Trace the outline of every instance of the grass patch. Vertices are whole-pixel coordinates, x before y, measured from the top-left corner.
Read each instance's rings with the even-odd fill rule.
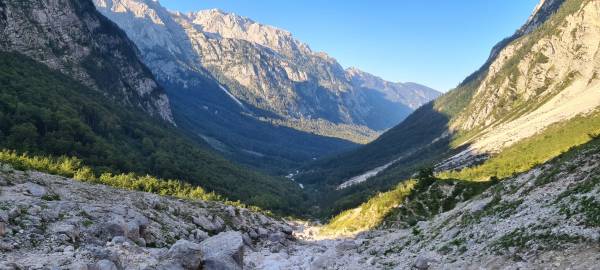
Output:
[[[395,207],[399,206],[415,187],[417,181],[413,180],[409,180],[399,184],[394,190],[383,193],[380,193],[358,207],[354,209],[347,210],[341,213],[334,218],[326,225],[321,229],[321,233],[325,235],[343,235],[352,234],[368,230],[377,227],[383,220]]]
[[[483,164],[458,171],[448,171],[440,173],[437,176],[441,178],[449,178],[482,181],[488,180],[492,177],[504,178],[527,171],[556,157],[574,147],[591,141],[600,131],[600,112],[597,111],[593,113],[585,116],[579,116],[567,121],[551,125],[541,132],[531,137],[518,142],[507,148],[497,155],[492,157]]]

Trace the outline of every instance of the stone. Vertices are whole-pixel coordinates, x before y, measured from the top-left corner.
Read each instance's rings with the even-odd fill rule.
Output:
[[[230,269],[234,270],[238,269],[242,269],[243,263],[244,246],[242,234],[240,232],[232,231],[224,232],[207,239],[200,244],[203,253],[205,257],[204,262],[204,269],[209,270]]]
[[[169,250],[167,253],[167,257],[170,261],[178,264],[185,269],[194,270],[199,269],[202,263],[203,257],[203,252],[201,246],[186,240],[178,240]]]
[[[335,259],[328,255],[324,255],[319,257],[312,262],[310,266],[310,270],[321,270],[330,269],[332,264],[335,262]]]
[[[18,207],[14,207],[10,209],[8,213],[8,219],[13,219],[21,215],[21,211]]]
[[[261,227],[257,229],[257,232],[260,238],[264,238],[263,239],[268,237],[268,235],[269,235],[267,230]]]
[[[0,211],[0,221],[7,222],[9,221],[9,214],[5,211]]]
[[[293,234],[293,228],[289,226],[285,225],[283,227],[282,225],[281,231],[286,234],[291,235]]]
[[[249,230],[248,234],[251,239],[258,239],[259,236],[257,232],[253,229]]]
[[[108,239],[111,239],[116,236],[126,236],[127,230],[127,226],[124,221],[123,218],[117,217],[113,217],[111,220],[104,224],[103,228],[103,232],[108,236]]]
[[[188,238],[192,241],[199,242],[201,242],[206,239],[209,238],[209,234],[208,233],[204,231],[199,229],[194,229],[190,234]]]
[[[111,242],[114,244],[122,244],[126,242],[128,240],[123,236],[116,236],[112,238]]]
[[[97,262],[92,266],[90,270],[118,270],[117,266],[113,262],[109,260],[104,259]]]
[[[348,240],[340,243],[336,246],[336,250],[339,252],[354,250],[358,247],[357,246],[354,241]]]
[[[0,270],[18,270],[23,269],[20,266],[15,263],[9,262],[0,262]]]
[[[251,237],[247,234],[249,233],[246,233],[242,234],[243,241],[245,245],[250,246],[254,245],[253,244]]]
[[[2,237],[6,234],[7,230],[7,227],[5,223],[4,222],[0,222],[0,237]]]
[[[131,221],[127,223],[127,232],[126,234],[128,238],[134,241],[135,241],[140,238],[140,226],[137,222],[133,221]]]
[[[215,232],[223,230],[224,226],[224,222],[221,218],[213,216],[207,216],[201,215],[199,216],[193,217],[192,222],[196,225],[207,231],[210,231]]]
[[[436,259],[435,259],[432,254],[430,254],[422,253],[421,255],[420,253],[414,263],[414,268],[421,270],[425,270],[429,269],[431,263],[436,263],[440,261]]]
[[[283,241],[285,238],[285,237],[282,232],[278,232],[270,234],[269,233],[268,240],[275,243],[279,243]]]
[[[28,193],[35,197],[42,197],[47,194],[47,192],[46,188],[37,184],[33,183],[27,183],[26,186]]]
[[[78,240],[80,234],[78,228],[73,225],[69,224],[60,224],[53,227],[52,230],[53,233],[61,235],[66,235],[71,242],[74,242]]]
[[[73,270],[88,270],[89,268],[87,264],[82,262],[73,262],[68,268],[68,269]]]
[[[73,270],[88,270],[88,265],[84,263],[80,262],[73,262],[68,268],[68,269]]]

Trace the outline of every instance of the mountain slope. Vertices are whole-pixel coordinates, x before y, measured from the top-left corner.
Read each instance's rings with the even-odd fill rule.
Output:
[[[598,49],[600,28],[597,20],[599,9],[598,2],[592,1],[571,0],[567,1],[542,1],[526,24],[512,36],[495,47],[487,63],[458,87],[426,106],[420,108],[399,125],[384,134],[376,141],[355,151],[316,163],[300,176],[301,181],[333,187],[375,168],[381,168],[381,172],[359,187],[340,191],[340,197],[337,202],[346,205],[363,200],[375,191],[390,188],[400,180],[408,178],[418,167],[438,165],[437,170],[459,169],[466,166],[479,164],[527,138],[537,134],[554,124],[572,120],[577,116],[589,114],[600,105],[600,97],[597,91]]]
[[[467,181],[434,181],[417,188],[414,181],[403,183],[392,191],[380,194],[358,208],[349,210],[335,219],[334,223],[323,227],[313,227],[298,235],[306,237],[306,241],[296,242],[285,251],[286,259],[281,259],[280,255],[263,249],[249,254],[247,259],[262,268],[278,263],[281,268],[318,269],[550,269],[558,268],[571,269],[595,269],[599,259],[598,244],[600,220],[600,177],[600,141],[598,139],[576,148],[553,160],[524,173],[509,177],[499,182],[475,183]],[[379,221],[371,230],[358,233],[359,226]],[[376,215],[386,212],[383,218]]]
[[[141,0],[127,0],[113,1],[95,0],[98,9],[125,30],[142,51],[143,59],[167,90],[172,101],[178,123],[188,130],[210,142],[217,149],[237,160],[254,165],[272,164],[289,170],[308,160],[348,149],[354,145],[333,138],[339,138],[357,143],[364,143],[372,140],[379,132],[396,124],[415,107],[437,96],[437,92],[423,86],[408,84],[394,90],[396,94],[391,99],[380,89],[367,89],[352,84],[348,73],[332,58],[324,54],[312,52],[308,46],[293,38],[289,32],[257,23],[246,18],[216,10],[208,10],[186,14],[169,12],[155,1]]]
[[[126,80],[117,83],[127,85],[127,89],[109,88],[113,90],[129,90],[121,95],[114,92],[105,92],[103,88],[70,73],[71,71],[55,70],[53,66],[45,63],[77,56],[77,50],[62,50],[46,53],[44,45],[55,39],[65,38],[59,30],[52,30],[34,20],[19,24],[22,31],[17,31],[12,37],[4,36],[0,39],[5,44],[26,43],[25,47],[13,46],[8,47],[9,52],[0,52],[0,147],[41,155],[60,156],[65,155],[80,158],[97,172],[151,174],[162,178],[179,179],[198,185],[229,198],[276,211],[291,213],[301,200],[301,190],[297,185],[286,179],[271,177],[234,165],[209,150],[208,146],[193,141],[170,123],[152,115],[158,114],[145,106],[132,98],[145,91],[145,85],[157,85],[135,54],[131,55],[131,62],[119,55],[120,51],[135,52],[134,46],[117,27],[97,12],[90,1],[74,1],[48,0],[35,2],[3,2],[3,12],[13,14],[44,14],[47,21],[52,21],[56,27],[75,37],[105,37],[109,43],[106,48],[100,42],[95,44],[100,51],[112,48],[109,44],[120,44],[120,49],[110,51],[118,55],[94,55],[97,63],[112,63],[107,67],[133,71],[122,75],[147,74],[147,83],[140,86],[125,84]],[[71,21],[92,23],[92,29],[102,29],[109,37],[89,32],[89,27],[76,28],[63,21],[66,17]],[[113,71],[99,69],[93,74],[98,78],[113,78]],[[157,91],[140,98],[142,102],[154,95],[165,97]],[[51,30],[42,35],[25,29],[42,29]],[[41,52],[34,60],[20,52],[26,53]],[[77,43],[64,43],[79,49]],[[36,44],[41,44],[41,49],[31,49]],[[67,66],[79,71],[77,65]],[[37,42],[22,42],[33,39]],[[124,100],[118,97],[131,97]]]
[[[172,115],[168,100],[162,88],[158,86],[149,70],[140,62],[137,56],[139,52],[123,32],[96,11],[89,1],[3,1],[0,11],[0,31],[3,35],[0,39],[0,50],[5,51],[15,51],[35,59],[74,78],[87,86],[101,91],[115,99],[116,102],[133,105],[167,121],[173,122]]]

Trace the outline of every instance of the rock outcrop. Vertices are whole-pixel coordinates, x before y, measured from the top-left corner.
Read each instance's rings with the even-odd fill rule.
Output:
[[[98,12],[90,0],[57,0],[29,1],[11,0],[0,3],[0,50],[21,53],[41,62],[53,69],[59,70],[63,73],[94,89],[101,91],[119,102],[137,107],[157,117],[173,123],[169,100],[148,69],[138,58],[139,53],[134,43],[130,41],[124,32]]]

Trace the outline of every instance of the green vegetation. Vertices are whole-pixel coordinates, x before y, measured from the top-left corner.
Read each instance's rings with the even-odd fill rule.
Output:
[[[381,223],[387,214],[395,207],[399,206],[415,187],[417,181],[413,180],[409,180],[399,184],[393,191],[381,193],[361,205],[357,208],[344,211],[331,220],[328,224],[321,229],[321,233],[325,235],[346,235],[353,234],[375,228]]]
[[[458,171],[454,171],[442,172],[437,176],[441,178],[451,178],[482,181],[488,180],[492,177],[503,178],[529,170],[534,167],[556,157],[574,147],[588,142],[594,138],[600,131],[600,112],[597,111],[591,114],[583,116],[579,116],[564,122],[557,123],[550,126],[541,132],[529,138],[523,140],[505,149],[497,155],[492,157],[483,164]]]
[[[284,179],[267,176],[232,164],[189,139],[169,124],[153,119],[133,106],[121,105],[121,101],[108,98],[103,93],[91,89],[58,72],[52,71],[45,66],[24,56],[12,53],[0,53],[0,149],[12,149],[19,153],[27,153],[31,156],[64,156],[75,157],[90,166],[90,171],[97,175],[109,172],[118,175],[131,172],[137,175],[154,175],[163,179],[180,179],[194,186],[199,185],[214,193],[223,195],[232,200],[287,214],[296,214],[306,208],[300,206],[303,200],[301,191],[297,185]],[[70,169],[49,166],[50,172],[61,174]],[[70,166],[66,159],[59,166]]]
[[[531,249],[531,247],[536,246],[538,250],[560,250],[566,243],[577,243],[582,241],[582,237],[573,236],[565,234],[555,234],[547,232],[529,233],[523,228],[519,228],[499,238],[491,245],[491,249],[498,254],[506,254],[509,248],[515,248],[517,253]]]
[[[459,203],[468,200],[481,193],[491,186],[492,182],[475,182],[455,180],[437,180],[436,182],[419,192],[413,192],[403,205],[395,209],[387,216],[382,224],[385,227],[390,227],[407,228],[415,225],[420,221],[425,221],[437,215],[453,209]]]
[[[69,157],[64,157],[55,158],[35,156],[20,155],[13,151],[4,150],[0,150],[0,163],[10,164],[14,168],[20,170],[34,170],[62,176],[72,178],[79,181],[110,186],[115,188],[139,191],[158,194],[164,196],[170,196],[185,199],[195,200],[196,199],[208,201],[219,201],[233,206],[249,208],[255,211],[262,211],[260,208],[247,206],[238,201],[234,202],[228,201],[213,192],[209,192],[198,186],[196,186],[176,180],[170,180],[160,179],[149,175],[141,176],[131,173],[114,175],[110,173],[103,173],[99,177],[95,175],[91,168],[82,164],[80,159]],[[51,201],[60,200],[60,196],[53,194],[42,196],[43,200]]]
[[[321,233],[325,235],[345,235],[352,234],[382,226],[406,228],[416,225],[418,221],[426,220],[436,215],[453,209],[457,203],[465,201],[483,192],[494,183],[488,182],[483,183],[455,180],[441,180],[434,178],[432,168],[422,168],[417,175],[417,179],[403,182],[391,191],[380,193],[358,207],[342,212],[332,219],[327,225],[322,228]],[[419,234],[419,229],[412,230],[415,235]]]

